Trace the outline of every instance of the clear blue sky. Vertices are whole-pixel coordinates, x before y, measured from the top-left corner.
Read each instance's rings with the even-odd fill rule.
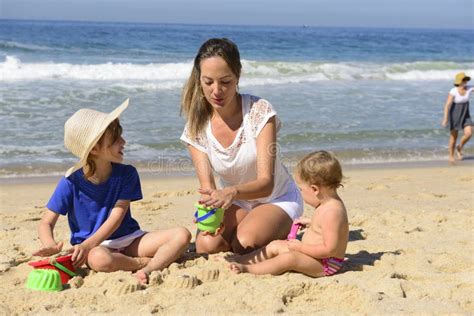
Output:
[[[274,25],[344,26],[375,27],[455,28],[474,29],[474,0],[309,0],[181,0],[0,0],[0,19],[66,20],[93,21],[147,22],[164,23]]]

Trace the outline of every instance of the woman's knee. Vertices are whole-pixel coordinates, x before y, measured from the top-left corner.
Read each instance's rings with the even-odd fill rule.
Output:
[[[472,136],[472,130],[470,127],[469,129],[465,129],[464,133],[464,137],[469,138]]]
[[[113,271],[113,258],[111,254],[106,250],[101,247],[95,247],[89,252],[87,262],[88,266],[92,269],[99,272],[109,272]]]
[[[256,236],[253,234],[238,231],[235,236],[235,237],[232,242],[232,248],[234,252],[242,254],[248,253],[254,250],[263,246],[265,246],[264,245],[260,243]]]

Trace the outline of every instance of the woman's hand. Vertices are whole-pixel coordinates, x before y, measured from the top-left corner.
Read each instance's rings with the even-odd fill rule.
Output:
[[[63,246],[63,242],[58,242],[60,243],[49,244],[51,245],[46,245],[33,253],[32,255],[35,256],[39,256],[46,257],[57,254],[57,253],[61,252]]]
[[[83,244],[77,244],[69,251],[72,252],[72,257],[71,259],[74,266],[75,267],[79,267],[86,263],[90,249],[85,243],[81,243]]]
[[[311,222],[311,219],[307,217],[300,217],[296,219],[293,222],[293,224],[299,224],[305,227],[309,226]]]
[[[237,193],[236,189],[232,187],[228,187],[220,190],[212,189],[198,189],[198,192],[203,195],[208,197],[201,197],[199,203],[206,206],[216,207],[225,209],[229,208],[232,204],[234,198]]]
[[[443,127],[446,127],[448,123],[448,119],[446,118],[444,118],[441,124],[442,124]]]

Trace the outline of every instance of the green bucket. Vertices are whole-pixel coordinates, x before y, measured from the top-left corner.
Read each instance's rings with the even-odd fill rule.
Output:
[[[60,291],[63,289],[59,272],[57,270],[47,269],[35,269],[29,273],[26,285],[26,288],[34,290],[45,291]]]
[[[199,230],[208,232],[213,233],[219,228],[223,219],[224,213],[224,208],[219,208],[207,207],[200,204],[195,204],[197,209],[194,215],[196,220],[197,226]]]

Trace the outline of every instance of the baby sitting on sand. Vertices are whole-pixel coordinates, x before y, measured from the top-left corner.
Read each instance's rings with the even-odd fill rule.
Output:
[[[248,254],[227,257],[226,260],[231,261],[230,268],[235,273],[247,272],[255,274],[270,274],[277,275],[290,271],[296,271],[312,277],[330,276],[342,268],[349,235],[348,219],[345,207],[337,192],[337,188],[341,185],[342,173],[340,164],[333,155],[325,151],[318,151],[308,155],[301,160],[296,167],[295,178],[303,197],[304,201],[315,208],[312,218],[300,217],[293,222],[308,227],[301,240],[275,240],[266,246]]]

